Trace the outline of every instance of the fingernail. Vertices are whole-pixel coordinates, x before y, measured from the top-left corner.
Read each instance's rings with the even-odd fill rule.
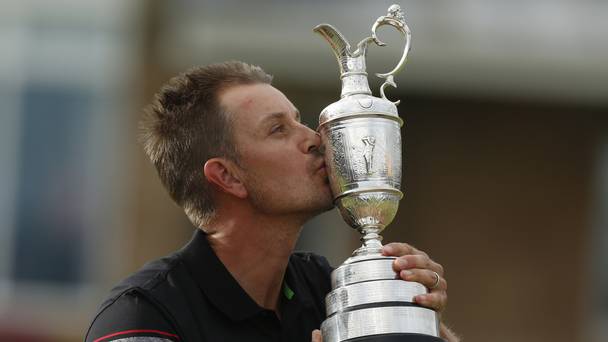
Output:
[[[407,266],[407,260],[403,259],[396,259],[397,266],[401,268],[403,268]]]
[[[391,254],[393,251],[392,247],[387,245],[383,246],[383,253],[386,254]]]

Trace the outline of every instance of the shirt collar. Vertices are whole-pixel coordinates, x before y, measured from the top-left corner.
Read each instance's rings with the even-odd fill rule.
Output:
[[[253,316],[263,310],[241,287],[229,272],[210,246],[205,233],[199,229],[196,229],[190,242],[181,251],[186,265],[192,274],[199,287],[213,305],[233,320],[243,320]]]
[[[201,290],[213,305],[233,320],[244,320],[264,311],[242,288],[217,256],[207,240],[206,234],[201,229],[195,229],[192,239],[181,251],[187,267]],[[308,280],[307,275],[302,273],[301,267],[295,267],[295,256],[291,255],[286,272],[283,286],[287,286],[293,293],[292,298],[286,298],[285,291],[282,287],[280,303],[284,305],[299,307],[314,307],[313,300],[308,291],[304,288],[302,283]]]
[[[313,300],[309,292],[309,289],[305,289],[303,285],[304,282],[309,280],[305,274],[302,274],[300,269],[294,265],[296,257],[292,254],[290,258],[286,273],[284,280],[284,287],[286,282],[288,287],[293,293],[292,299],[285,298],[281,298],[291,303],[296,302],[308,307],[314,306]],[[282,297],[286,297],[283,293]]]

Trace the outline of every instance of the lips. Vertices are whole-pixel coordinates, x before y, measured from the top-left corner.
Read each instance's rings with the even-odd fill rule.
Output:
[[[324,161],[325,160],[321,160],[321,161],[316,169],[317,171],[324,170],[326,167],[326,165]]]
[[[319,167],[317,170],[317,172],[322,178],[326,186],[329,186],[329,174],[328,174],[325,162],[323,162]]]

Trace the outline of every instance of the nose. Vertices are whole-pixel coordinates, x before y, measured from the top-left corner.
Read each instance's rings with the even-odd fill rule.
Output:
[[[321,144],[321,137],[319,133],[305,126],[306,132],[306,138],[304,143],[303,150],[307,153],[319,152]]]

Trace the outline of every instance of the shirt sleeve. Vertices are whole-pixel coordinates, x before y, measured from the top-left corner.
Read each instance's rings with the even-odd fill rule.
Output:
[[[163,315],[160,310],[144,297],[136,292],[127,292],[119,297],[113,302],[101,310],[93,321],[89,329],[85,338],[85,342],[108,342],[112,341],[121,342],[170,342],[181,341],[172,325]]]

